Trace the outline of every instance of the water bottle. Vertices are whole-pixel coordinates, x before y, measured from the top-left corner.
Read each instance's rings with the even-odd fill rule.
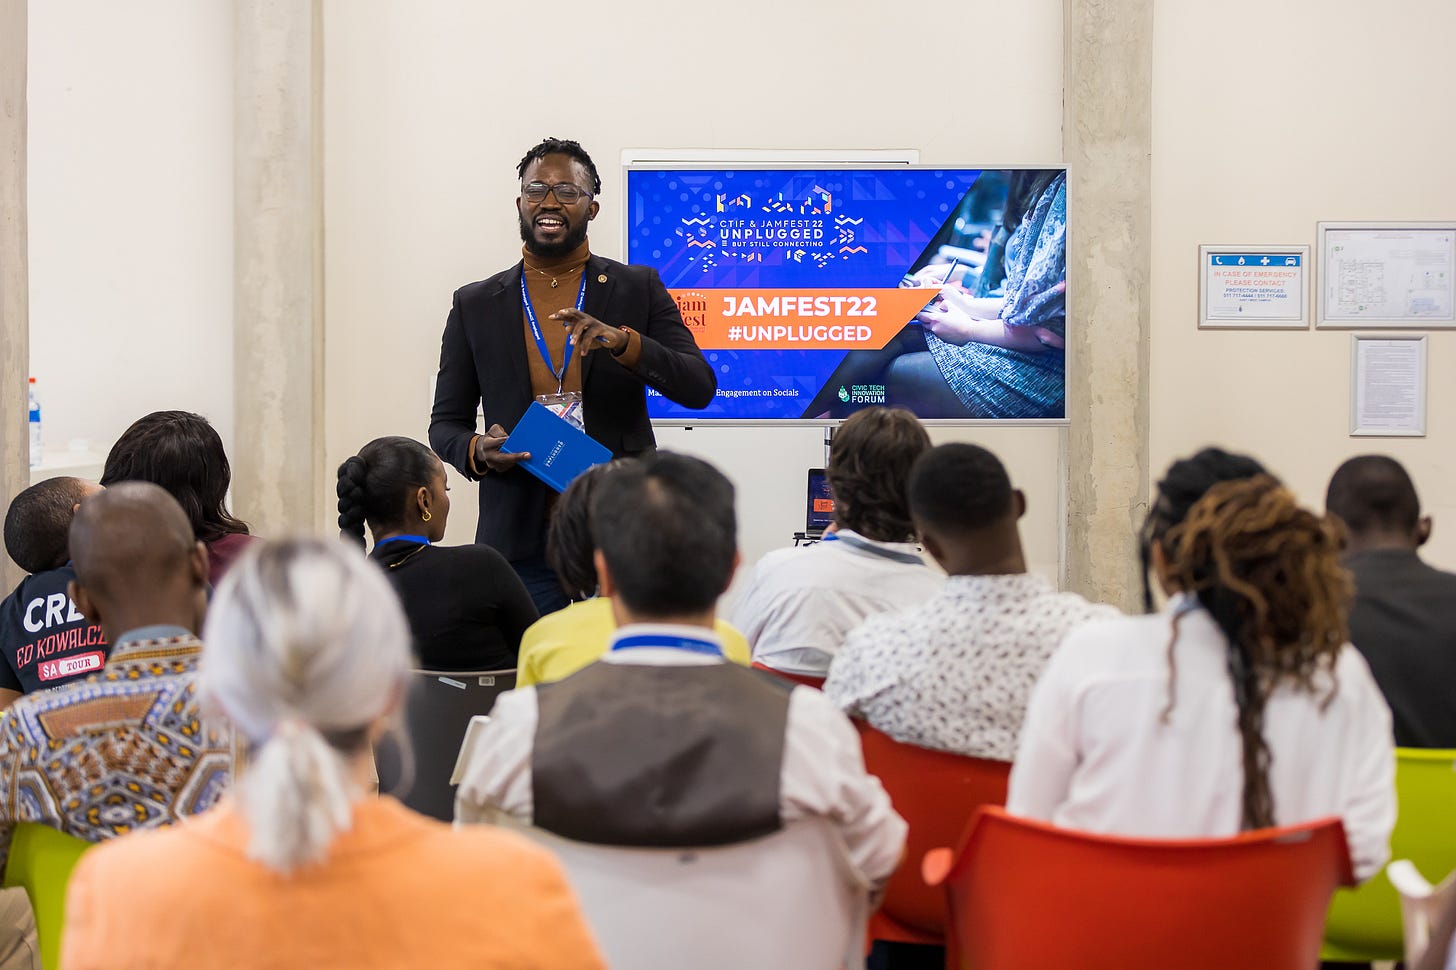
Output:
[[[34,468],[41,464],[43,457],[43,440],[41,418],[41,409],[36,390],[36,381],[35,377],[29,377],[29,402],[30,467]]]

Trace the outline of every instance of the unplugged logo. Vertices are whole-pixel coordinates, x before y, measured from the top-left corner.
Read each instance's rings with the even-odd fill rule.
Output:
[[[707,325],[708,299],[706,295],[698,291],[688,291],[676,295],[675,300],[685,325],[694,330],[705,330]]]

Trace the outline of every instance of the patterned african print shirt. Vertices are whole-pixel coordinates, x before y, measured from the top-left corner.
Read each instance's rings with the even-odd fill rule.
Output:
[[[6,711],[0,726],[0,868],[5,864],[14,823],[35,820],[91,843],[141,829],[161,827],[212,807],[231,781],[236,758],[232,732],[224,723],[204,723],[197,704],[196,671],[203,644],[179,627],[150,627],[128,633],[114,647],[104,668],[86,679],[20,698]]]
[[[1058,592],[1050,583],[1032,573],[949,577],[940,593],[912,611],[874,616],[853,631],[833,660],[823,691],[848,714],[862,718],[897,741],[974,757],[1012,761],[1030,693],[1056,647],[1072,628],[1089,620],[1117,616],[1113,607],[1093,605],[1075,594]]]

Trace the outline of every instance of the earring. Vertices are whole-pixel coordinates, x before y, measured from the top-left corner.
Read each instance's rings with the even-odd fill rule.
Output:
[[[424,509],[421,514],[421,520],[425,522],[430,522],[433,516],[431,512],[427,509]]]

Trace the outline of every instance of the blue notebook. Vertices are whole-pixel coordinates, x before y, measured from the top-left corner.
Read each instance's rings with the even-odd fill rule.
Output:
[[[610,461],[613,457],[611,451],[537,401],[533,402],[502,446],[503,452],[530,452],[531,460],[521,462],[520,466],[558,492],[563,492],[573,479],[591,467]]]

